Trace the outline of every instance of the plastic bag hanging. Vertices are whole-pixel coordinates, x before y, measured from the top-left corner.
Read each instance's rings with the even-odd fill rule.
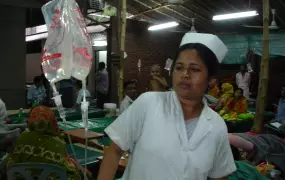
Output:
[[[169,71],[169,77],[171,74],[171,69],[173,62],[173,60],[169,58],[166,60],[165,67],[164,69]]]
[[[137,65],[139,72],[140,74],[141,68],[141,59],[139,59]]]
[[[50,83],[53,90],[53,98],[56,105],[61,118],[66,126],[66,117],[64,109],[62,105],[61,96],[58,92],[55,86],[55,83],[61,80],[66,79],[70,79],[71,75],[72,67],[73,50],[72,49],[72,35],[70,31],[70,27],[71,21],[70,16],[69,3],[68,5],[69,0],[54,0],[49,2],[42,7],[42,11],[47,26],[48,32],[48,36],[46,41],[44,47],[42,55],[42,66],[44,74]],[[76,154],[72,145],[71,139],[68,133],[68,138],[75,160],[76,158]]]
[[[253,72],[253,70],[251,64],[252,63],[247,63],[247,69],[249,73]]]
[[[88,135],[87,137],[88,129],[88,109],[89,103],[86,99],[86,79],[89,73],[92,66],[92,44],[91,39],[87,31],[85,21],[81,13],[81,11],[78,5],[74,0],[70,0],[71,5],[70,6],[72,13],[72,18],[74,21],[72,25],[71,30],[73,37],[72,48],[73,46],[73,61],[72,76],[77,79],[82,81],[83,100],[81,104],[82,120],[84,125],[85,131],[85,164],[84,179],[87,179],[86,173],[87,165],[87,151]]]
[[[86,100],[86,80],[85,80],[89,73],[92,66],[92,45],[90,37],[87,31],[85,21],[77,4],[74,0],[70,0],[71,4],[70,9],[71,7],[72,15],[74,21],[71,28],[73,37],[72,48],[73,46],[73,61],[72,76],[77,79],[82,81],[83,98],[83,102],[81,103],[82,117],[86,132],[87,132],[88,128],[88,108],[89,104]]]
[[[44,46],[42,57],[42,65],[45,76],[49,81],[53,90],[54,100],[60,115],[64,122],[66,122],[65,113],[62,105],[61,96],[56,89],[55,84],[57,82],[64,79],[68,79],[71,77],[72,63],[73,52],[72,51],[72,35],[70,32],[70,19],[68,16],[69,12],[68,5],[68,0],[55,0],[49,2],[42,7],[42,10],[47,27],[48,31],[48,36]]]

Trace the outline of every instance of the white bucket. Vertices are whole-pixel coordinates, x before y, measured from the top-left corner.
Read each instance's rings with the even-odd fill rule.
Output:
[[[106,112],[106,117],[112,117],[116,116],[116,112],[117,106],[115,103],[105,103],[104,105],[104,109]]]

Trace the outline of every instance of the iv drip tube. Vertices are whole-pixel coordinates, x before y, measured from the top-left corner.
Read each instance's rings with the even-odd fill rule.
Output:
[[[88,138],[88,109],[89,103],[90,102],[86,101],[86,80],[83,80],[82,83],[83,97],[83,101],[81,103],[82,119],[85,131],[84,130],[85,134],[85,166],[84,175],[84,179],[87,180],[86,172],[87,170],[87,154]]]
[[[62,106],[61,96],[56,89],[55,84],[53,83],[51,83],[51,86],[53,90],[53,95],[55,96],[51,99],[53,99],[55,103],[61,119],[63,120],[65,127],[66,128],[67,128],[66,117],[65,111],[63,105]],[[76,155],[72,142],[71,138],[69,134],[70,133],[67,133],[68,139],[69,142],[71,147],[72,153],[76,162],[78,162],[76,156]]]

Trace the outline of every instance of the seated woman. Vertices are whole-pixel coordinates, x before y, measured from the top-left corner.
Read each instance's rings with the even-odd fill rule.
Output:
[[[52,110],[47,107],[42,106],[38,106],[31,110],[30,115],[28,122],[28,126],[29,130],[22,133],[15,144],[14,149],[12,153],[8,155],[7,160],[7,168],[15,164],[22,163],[40,163],[51,164],[59,166],[64,169],[67,173],[68,179],[77,180],[81,180],[81,174],[78,166],[72,159],[68,157],[66,148],[66,144],[63,137],[61,137],[59,128],[56,120]],[[36,177],[41,173],[36,170],[31,170],[32,176]],[[18,178],[21,179],[21,177]]]
[[[5,104],[0,98],[0,152],[4,152],[5,153],[10,152],[11,149],[14,143],[15,143],[21,132],[25,130],[26,126],[26,124],[6,124],[5,121],[7,118],[8,115]],[[3,154],[1,153],[0,155],[2,156]]]
[[[217,104],[216,111],[218,112],[223,109],[228,102],[233,96],[234,92],[233,86],[229,83],[223,83],[221,87],[221,97],[219,99],[218,106]]]
[[[229,99],[228,101],[224,107],[219,113],[223,119],[231,120],[236,119],[239,114],[246,114],[247,112],[247,101],[245,97],[243,95],[243,90],[239,88],[235,91],[234,97]]]
[[[220,96],[220,90],[218,86],[218,81],[217,79],[213,79],[210,84],[209,87],[208,93],[207,94],[214,97],[218,99]]]

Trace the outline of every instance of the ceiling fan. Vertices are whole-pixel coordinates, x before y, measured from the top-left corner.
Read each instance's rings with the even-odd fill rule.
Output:
[[[180,29],[176,30],[172,30],[169,32],[182,33],[187,33],[188,32],[197,33],[197,31],[195,27],[195,18],[191,18],[191,22],[192,21],[190,32],[188,28],[188,30]]]
[[[273,18],[271,23],[269,27],[269,29],[274,30],[280,29],[279,28],[279,27],[276,22],[275,19],[276,10],[274,9],[272,9],[271,12],[272,12],[272,16]],[[243,25],[244,27],[249,28],[263,28],[263,26],[255,26],[247,25]]]
[[[195,26],[195,18],[191,18],[192,24],[190,31],[191,32],[196,33],[197,32]]]

